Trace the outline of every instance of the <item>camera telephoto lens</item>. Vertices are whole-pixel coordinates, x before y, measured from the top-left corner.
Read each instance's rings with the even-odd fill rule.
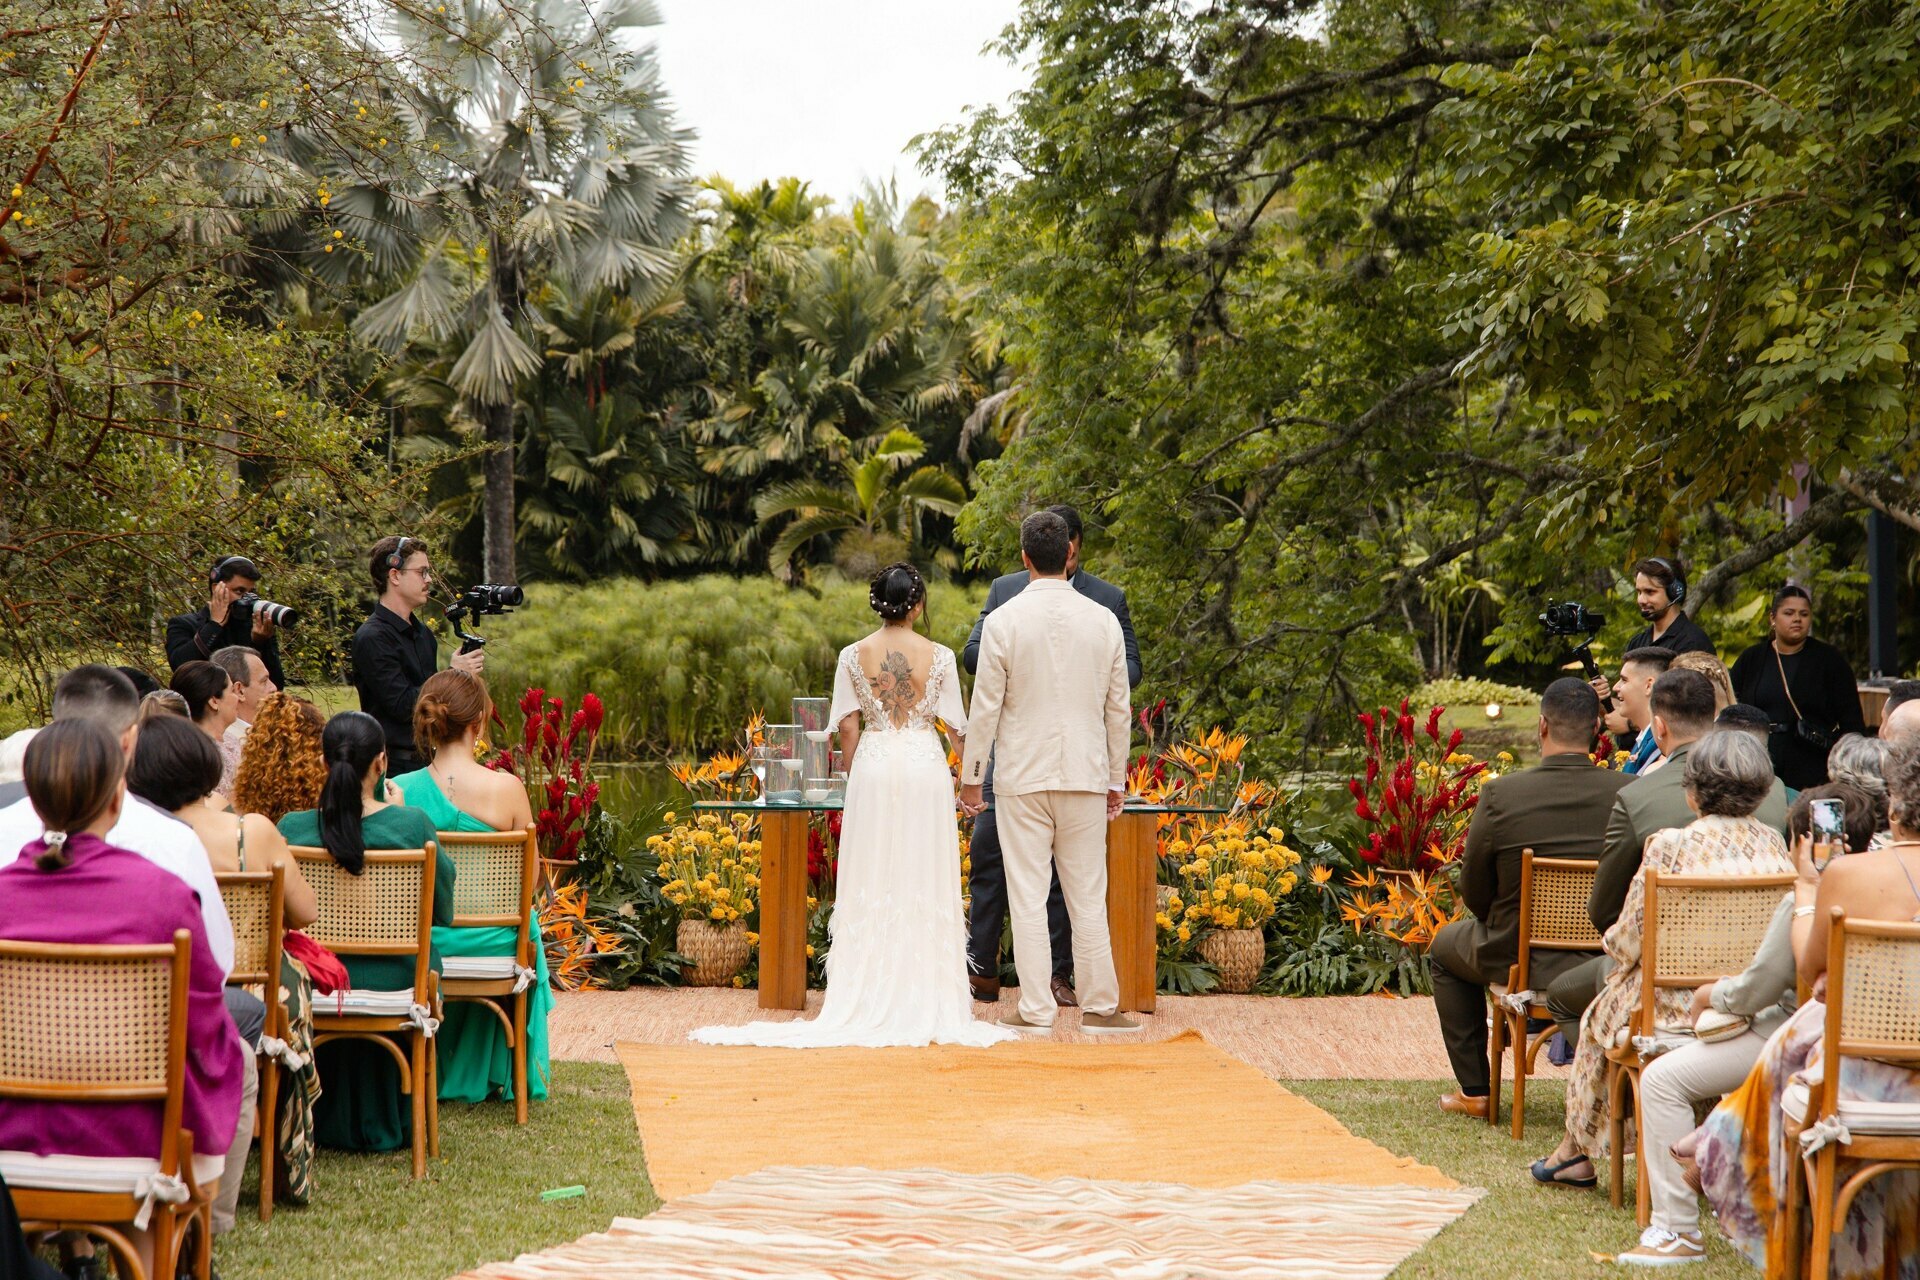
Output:
[[[270,622],[277,627],[292,627],[298,624],[300,614],[297,609],[286,605],[263,600],[255,593],[249,593],[235,600],[236,605],[251,611],[263,612]]]

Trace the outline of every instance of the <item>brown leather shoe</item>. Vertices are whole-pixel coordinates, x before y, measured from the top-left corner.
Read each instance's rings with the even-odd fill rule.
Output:
[[[1002,985],[999,979],[969,974],[969,981],[973,1000],[986,1003],[997,1003]]]
[[[1077,999],[1072,985],[1063,979],[1056,977],[1051,980],[1051,992],[1059,1006],[1066,1007],[1078,1007]]]
[[[1488,1114],[1489,1098],[1485,1096],[1471,1097],[1457,1091],[1439,1098],[1439,1109],[1444,1113],[1463,1115],[1474,1119],[1485,1120]]]

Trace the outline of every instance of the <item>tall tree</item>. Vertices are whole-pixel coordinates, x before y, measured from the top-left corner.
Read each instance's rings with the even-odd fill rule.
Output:
[[[684,176],[686,133],[673,124],[650,46],[635,49],[630,35],[660,21],[650,0],[535,0],[527,6],[468,0],[456,12],[393,9],[394,39],[417,54],[433,74],[408,78],[393,88],[389,107],[404,127],[412,162],[402,171],[370,174],[322,151],[308,158],[325,192],[320,215],[365,248],[321,265],[331,280],[384,294],[354,319],[355,332],[396,351],[417,340],[458,348],[446,380],[482,425],[485,445],[484,570],[490,581],[515,581],[515,402],[522,383],[541,368],[527,299],[534,286],[550,278],[578,291],[656,289],[675,272],[674,245],[687,230],[690,188]]]

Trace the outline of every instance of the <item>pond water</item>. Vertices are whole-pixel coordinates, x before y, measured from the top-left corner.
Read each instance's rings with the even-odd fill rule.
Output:
[[[601,804],[613,815],[624,818],[664,805],[676,805],[690,800],[687,791],[672,777],[669,764],[657,762],[637,763],[596,763],[594,773],[602,785]]]

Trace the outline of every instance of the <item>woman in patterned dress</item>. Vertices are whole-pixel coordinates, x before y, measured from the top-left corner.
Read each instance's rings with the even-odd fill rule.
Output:
[[[1619,918],[1602,941],[1615,966],[1583,1018],[1567,1093],[1565,1137],[1552,1155],[1533,1164],[1533,1176],[1542,1183],[1586,1187],[1597,1185],[1591,1158],[1607,1155],[1606,1052],[1623,1041],[1639,1001],[1642,978],[1639,965],[1645,916],[1645,869],[1654,866],[1664,875],[1711,875],[1732,877],[1786,873],[1794,869],[1779,833],[1752,816],[1772,788],[1773,776],[1768,753],[1755,737],[1741,730],[1720,730],[1704,736],[1682,758],[1687,799],[1699,818],[1685,828],[1656,831],[1647,841],[1640,870],[1634,874]],[[1656,992],[1656,1027],[1689,1027],[1690,989],[1661,989]]]

